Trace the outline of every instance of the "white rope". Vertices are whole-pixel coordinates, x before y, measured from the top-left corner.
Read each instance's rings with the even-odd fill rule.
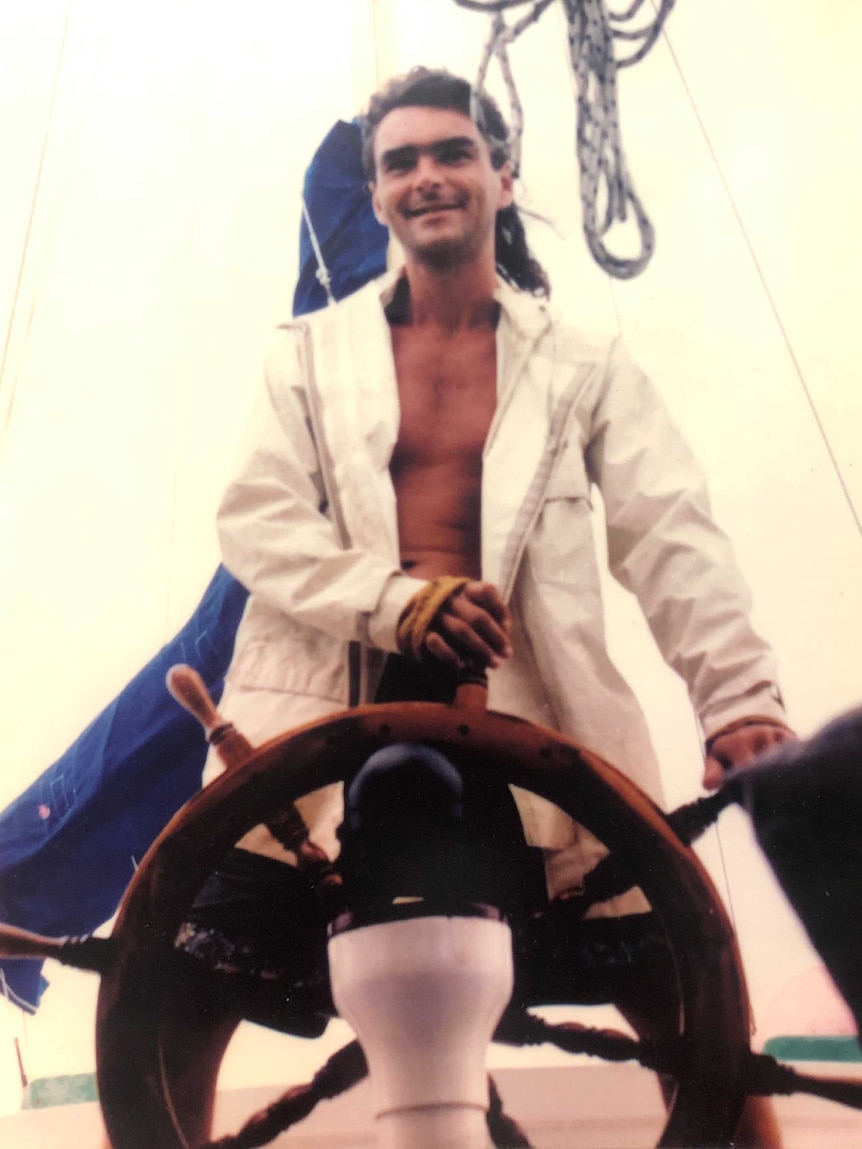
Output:
[[[623,280],[638,275],[650,261],[655,247],[654,229],[628,173],[621,141],[616,82],[617,70],[642,60],[658,38],[676,0],[658,0],[650,20],[638,20],[646,0],[634,0],[623,12],[610,11],[605,0],[561,0],[566,26],[568,51],[576,93],[577,113],[576,150],[580,173],[580,190],[585,238],[595,261],[608,273]],[[555,0],[453,0],[458,6],[491,15],[491,29],[482,54],[476,88],[483,91],[491,59],[496,57],[506,89],[510,109],[512,161],[516,175],[519,165],[524,118],[508,56],[508,46],[541,16]],[[619,257],[608,249],[605,239],[613,224],[626,221],[631,211],[639,233],[640,249],[636,256]],[[504,11],[529,4],[531,10],[513,25],[506,25]],[[628,53],[616,58],[615,42],[632,46]]]
[[[302,201],[302,212],[309,234],[310,240],[317,265],[316,277],[324,289],[327,297],[327,305],[333,305],[336,301],[331,288],[331,276],[323,258],[322,251],[312,223],[304,195]]]

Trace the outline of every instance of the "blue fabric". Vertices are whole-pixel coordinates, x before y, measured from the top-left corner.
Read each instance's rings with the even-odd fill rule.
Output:
[[[181,661],[197,669],[216,701],[220,697],[247,591],[221,566],[191,619],[63,754],[0,817],[0,921],[53,936],[88,934],[113,915],[138,862],[169,819],[199,787],[207,749],[198,723],[176,704],[165,688],[166,671]],[[342,298],[384,271],[388,233],[375,221],[362,169],[359,126],[340,122],[325,137],[306,174],[303,195],[329,271],[334,297]],[[45,985],[41,961],[0,961],[0,972],[14,1001],[34,1013]],[[294,300],[294,314],[301,315],[326,305],[326,295],[315,274],[318,266],[304,219],[300,239],[300,276]]]
[[[179,661],[196,667],[214,698],[219,699],[247,592],[224,568],[219,568],[195,613],[183,629],[142,670],[64,753],[0,817],[0,920],[41,933],[59,936],[87,933],[112,916],[140,858],[173,814],[199,789],[206,748],[199,723],[174,701],[165,688],[166,672]],[[40,961],[11,960],[1,964],[8,989],[20,1005],[35,1012],[43,986]]]
[[[307,210],[331,283],[334,299],[344,298],[386,270],[388,230],[379,223],[374,215],[361,161],[361,132],[356,122],[339,121],[323,140],[306,173],[303,192]],[[318,265],[308,228],[303,217],[300,233],[300,272],[294,298],[294,314],[299,315],[322,308],[327,304],[326,291],[317,277]]]

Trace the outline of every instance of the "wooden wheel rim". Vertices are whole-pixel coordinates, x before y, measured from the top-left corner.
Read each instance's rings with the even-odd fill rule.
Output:
[[[658,1146],[729,1145],[744,1101],[738,1078],[749,1034],[746,998],[737,948],[729,922],[711,881],[693,852],[682,846],[655,805],[632,782],[612,766],[554,732],[495,713],[424,703],[400,703],[359,708],[288,733],[262,745],[240,769],[224,775],[189,802],[172,820],[148,852],[126,894],[113,933],[117,948],[116,961],[103,977],[97,1014],[98,1076],[102,1106],[115,1149],[186,1149],[186,1142],[177,1129],[160,1062],[157,1009],[147,991],[147,959],[165,949],[206,876],[238,838],[275,808],[330,783],[340,782],[377,749],[395,742],[419,742],[435,747],[457,763],[463,755],[492,761],[507,782],[549,799],[597,836],[611,851],[622,850],[666,932],[676,963],[688,1075],[680,1086]]]

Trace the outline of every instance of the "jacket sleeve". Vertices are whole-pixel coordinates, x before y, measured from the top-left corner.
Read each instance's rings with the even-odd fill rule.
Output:
[[[224,564],[255,597],[296,620],[345,641],[364,641],[394,652],[396,624],[402,609],[425,581],[407,577],[389,558],[354,547],[340,537],[329,506],[303,375],[298,336],[285,329],[266,361],[264,383],[246,430],[240,468],[221,501],[217,521]]]
[[[652,385],[616,342],[613,346],[595,404],[586,456],[589,473],[600,489],[605,506],[610,570],[617,580],[636,595],[665,661],[684,679],[705,738],[736,718],[756,715],[784,719],[772,650],[755,634],[750,621],[751,595],[738,569],[728,539],[713,520],[704,475]]]

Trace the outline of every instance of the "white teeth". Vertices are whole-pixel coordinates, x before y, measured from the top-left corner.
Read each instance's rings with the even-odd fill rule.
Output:
[[[452,204],[435,204],[416,209],[408,209],[406,213],[408,217],[413,218],[426,214],[446,210],[453,210],[457,209],[458,205]]]

